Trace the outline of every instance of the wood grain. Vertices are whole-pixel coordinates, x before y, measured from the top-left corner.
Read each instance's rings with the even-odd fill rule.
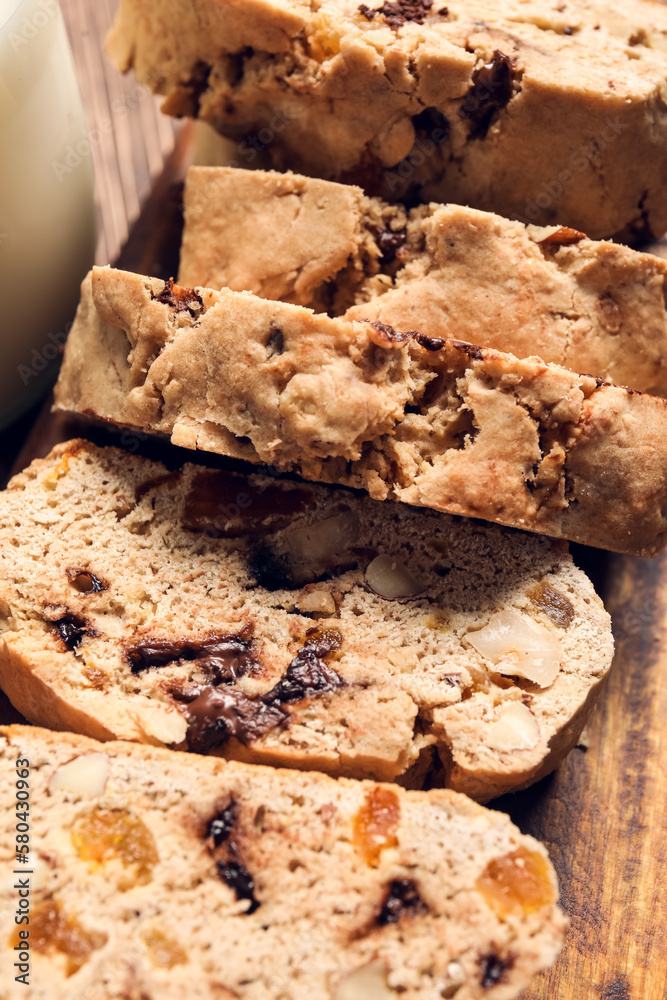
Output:
[[[601,591],[613,619],[617,653],[605,693],[588,727],[588,750],[575,750],[558,771],[538,788],[502,802],[523,830],[545,841],[558,870],[564,905],[572,922],[565,949],[549,974],[543,974],[521,1000],[664,1000],[667,995],[667,936],[664,929],[667,912],[667,749],[664,738],[667,709],[667,553],[652,561],[620,556],[607,556]]]

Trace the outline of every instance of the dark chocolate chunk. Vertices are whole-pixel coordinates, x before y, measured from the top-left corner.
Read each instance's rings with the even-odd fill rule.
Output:
[[[412,118],[412,122],[415,132],[417,142],[424,143],[430,140],[439,145],[450,137],[450,122],[446,115],[436,107],[428,107]]]
[[[509,103],[513,93],[514,65],[513,60],[499,50],[495,50],[492,59],[474,71],[472,75],[472,87],[463,103],[460,112],[462,116],[470,121],[470,138],[476,139],[485,137],[495,114]]]
[[[251,904],[245,913],[251,914],[257,910],[260,904],[254,896],[255,886],[254,879],[243,865],[237,860],[219,861],[216,864],[217,871],[221,879],[236,893],[237,899],[249,900]]]
[[[269,543],[258,545],[250,555],[248,566],[249,572],[255,579],[258,585],[270,591],[282,589],[294,589],[297,585],[292,578],[290,562],[286,553],[276,553]]]
[[[390,263],[394,261],[398,252],[404,245],[406,241],[407,235],[406,229],[396,231],[387,229],[376,231],[376,241],[380,254],[383,263]]]
[[[506,963],[494,953],[488,953],[480,958],[479,962],[481,969],[481,984],[484,989],[490,989],[500,982],[507,967]]]
[[[237,809],[236,803],[231,799],[228,804],[218,812],[218,813],[210,822],[207,829],[207,837],[211,838],[215,848],[220,847],[224,842],[228,840],[234,828]]]
[[[397,923],[403,914],[415,914],[425,909],[425,905],[419,894],[416,884],[411,880],[392,880],[385,901],[376,922],[381,926]]]
[[[287,704],[330,691],[345,686],[345,682],[336,671],[322,659],[340,645],[340,634],[331,629],[329,634],[308,640],[292,661],[280,681],[262,699],[267,705],[276,704]]]
[[[266,704],[261,699],[252,699],[238,691],[225,691],[212,687],[208,687],[185,709],[188,722],[187,742],[190,750],[203,753],[223,743],[230,737],[235,737],[246,745],[287,721],[287,715],[280,707]]]
[[[66,574],[70,583],[75,589],[81,593],[94,593],[103,591],[108,589],[108,585],[100,578],[88,570],[78,567],[66,569]]]
[[[426,17],[433,5],[433,0],[387,0],[379,8],[373,9],[364,4],[359,6],[360,13],[370,21],[378,14],[383,15],[390,27],[396,30],[409,21],[413,21],[419,24],[423,24]]]
[[[442,349],[446,345],[446,340],[443,338],[432,337],[422,333],[416,333],[413,339],[422,347],[431,352],[436,352]]]
[[[203,302],[199,294],[192,288],[181,287],[175,284],[173,278],[169,278],[161,294],[156,297],[156,301],[167,305],[178,313],[188,311],[194,319],[203,311]]]
[[[72,651],[79,646],[85,634],[90,634],[88,629],[84,620],[69,614],[51,623],[55,628],[60,638],[68,650]]]
[[[228,683],[250,671],[258,664],[252,653],[252,642],[239,636],[214,635],[201,639],[176,639],[172,640],[150,639],[127,648],[126,655],[131,665],[132,672],[136,674],[146,669],[164,666],[182,661],[196,661],[197,665],[210,679],[213,684]]]
[[[284,353],[284,338],[282,330],[274,326],[271,330],[266,346],[267,356],[270,358]]]
[[[289,524],[293,518],[313,505],[315,494],[308,488],[280,482],[266,482],[259,484],[241,476],[233,476],[221,471],[207,470],[194,476],[182,513],[183,524],[187,529],[203,531],[215,536],[241,536],[276,530]]]
[[[183,86],[188,106],[188,110],[179,112],[180,115],[186,113],[191,117],[196,119],[199,115],[201,100],[209,85],[209,77],[214,67],[202,60],[198,60],[193,67],[189,80]]]

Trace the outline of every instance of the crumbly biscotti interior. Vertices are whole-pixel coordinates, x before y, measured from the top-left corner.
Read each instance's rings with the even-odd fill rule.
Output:
[[[0,683],[18,709],[32,722],[106,739],[121,738],[272,764],[420,783],[438,753],[444,770],[436,779],[482,800],[531,782],[554,767],[575,743],[610,667],[613,647],[609,619],[588,578],[574,566],[565,546],[537,537],[395,504],[382,504],[346,491],[187,466],[173,473],[140,457],[75,440],[15,478],[0,499]]]
[[[331,779],[321,774],[274,770],[118,743],[107,744],[26,727],[0,729],[2,773],[29,770],[32,837],[27,879],[31,882],[30,988],[15,980],[22,927],[3,917],[0,962],[6,1000],[108,1000],[122,997],[195,998],[233,997],[245,1000],[392,1000],[429,1000],[436,996],[470,1000],[490,996],[510,1000],[553,960],[561,944],[565,920],[556,903],[557,881],[543,846],[518,831],[507,818],[450,791],[410,792],[391,786]],[[3,845],[15,840],[14,781],[1,782]],[[15,891],[5,878],[1,895],[3,916],[16,909]]]
[[[528,226],[464,206],[431,204],[411,209],[366,196],[359,187],[269,171],[194,167],[187,174],[184,196],[185,219],[179,276],[180,285],[247,290],[268,299],[279,299],[350,319],[380,321],[402,330],[418,330],[431,337],[457,339],[526,357],[531,355],[640,390],[667,395],[667,315],[665,301],[666,260],[610,242],[597,242],[570,228]]]
[[[134,69],[139,80],[166,98],[162,108],[171,115],[200,117],[237,143],[236,166],[258,166],[266,156],[279,169],[292,168],[312,176],[351,181],[391,200],[454,201],[542,225],[563,224],[596,237],[623,236],[640,241],[661,235],[667,227],[667,204],[663,181],[667,159],[667,138],[662,99],[667,61],[667,17],[662,4],[647,0],[511,0],[500,5],[487,0],[396,0],[381,4],[346,3],[341,0],[250,0],[241,6],[233,0],[122,0],[109,40],[109,51],[120,70]]]
[[[667,395],[667,314],[665,306],[666,260],[610,242],[597,242],[570,228],[529,226],[459,205],[424,205],[411,209],[366,196],[359,187],[269,171],[192,167],[187,176],[184,198],[185,221],[179,277],[180,285],[249,291],[268,299],[279,299],[349,319],[380,321],[401,330],[419,330],[429,336],[461,340],[524,357],[533,356],[636,389]]]
[[[82,284],[82,296],[54,396],[56,407],[170,437],[173,444],[219,453],[296,472],[305,477],[364,489],[376,499],[390,498],[451,513],[477,517],[617,551],[653,556],[667,541],[667,485],[663,471],[667,461],[666,400],[639,393],[532,358],[520,359],[494,350],[387,326],[329,317],[301,307],[228,290],[188,289],[155,279],[108,268],[95,268]]]

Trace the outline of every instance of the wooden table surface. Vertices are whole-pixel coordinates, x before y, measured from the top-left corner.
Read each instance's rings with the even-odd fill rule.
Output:
[[[547,845],[559,875],[563,905],[572,920],[565,947],[551,972],[538,977],[520,1000],[667,1000],[667,742],[664,737],[667,703],[667,554],[650,561],[574,547],[575,560],[589,573],[613,618],[617,651],[610,679],[587,730],[587,748],[576,748],[556,773],[524,792],[498,800],[492,805],[508,812],[523,831],[534,834]],[[69,0],[63,5],[80,74],[89,123],[108,113],[113,99],[134,93],[126,115],[118,116],[96,152],[100,229],[98,262],[113,261],[131,229],[131,235],[118,263],[128,269],[168,277],[176,271],[181,218],[179,185],[191,154],[191,134],[160,118],[154,99],[140,93],[133,79],[121,80],[102,56],[102,39],[113,13],[111,0]],[[12,464],[19,469],[56,443],[86,429],[79,421],[49,414],[48,403],[0,437],[0,478],[5,478]],[[131,226],[155,178],[159,177],[136,226]],[[5,701],[0,712],[8,721],[14,714]]]

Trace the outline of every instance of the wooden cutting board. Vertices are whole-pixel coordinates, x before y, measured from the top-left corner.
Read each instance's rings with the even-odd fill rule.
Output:
[[[559,874],[563,906],[572,920],[565,947],[551,972],[538,977],[520,1000],[667,1000],[667,741],[663,736],[667,720],[667,554],[651,561],[573,546],[575,560],[591,576],[613,619],[617,651],[609,683],[587,729],[586,746],[575,749],[557,772],[526,791],[497,801],[492,806],[508,812],[522,830],[545,842]],[[166,278],[176,274],[181,226],[180,187],[190,154],[188,135],[182,134],[117,263],[123,268]],[[79,434],[101,436],[76,419],[50,414],[48,401],[16,462],[16,470],[47,453],[55,443]],[[16,714],[5,701],[0,711],[6,721],[15,720]]]

